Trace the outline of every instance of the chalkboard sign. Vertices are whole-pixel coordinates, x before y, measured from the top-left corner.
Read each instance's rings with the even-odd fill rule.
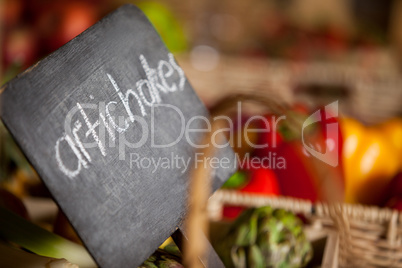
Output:
[[[102,267],[137,267],[167,238],[180,226],[186,215],[187,189],[192,166],[201,162],[195,148],[203,133],[194,129],[207,129],[207,124],[202,117],[207,115],[207,111],[196,95],[173,56],[167,50],[152,26],[140,10],[127,4],[106,17],[57,51],[23,73],[2,88],[0,98],[1,116],[4,122],[80,236],[97,263]],[[214,169],[213,188],[217,189],[235,170],[235,157],[229,146],[223,146],[217,152],[217,156],[224,164]]]

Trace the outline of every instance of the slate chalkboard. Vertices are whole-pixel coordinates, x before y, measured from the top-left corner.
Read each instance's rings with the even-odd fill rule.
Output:
[[[191,167],[196,163],[195,150],[188,139],[195,143],[202,133],[196,132],[181,136],[183,125],[191,122],[191,128],[204,127],[203,120],[193,120],[196,116],[207,115],[207,111],[194,92],[181,69],[167,50],[152,26],[142,12],[134,6],[125,5],[106,17],[57,51],[23,73],[2,88],[0,97],[1,118],[41,177],[100,267],[137,267],[183,222],[186,212],[187,189]],[[235,158],[231,149],[227,147],[218,150],[217,157],[229,159],[229,165],[215,169],[213,181],[214,191],[235,171]],[[174,145],[162,147],[170,143]]]

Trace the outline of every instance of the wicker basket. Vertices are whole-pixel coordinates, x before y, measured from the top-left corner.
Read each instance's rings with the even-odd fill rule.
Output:
[[[247,194],[226,190],[218,190],[209,200],[207,209],[210,219],[219,220],[222,214],[223,205],[230,205],[252,207],[267,205],[277,208],[283,208],[298,214],[302,214],[313,223],[314,228],[318,231],[337,232],[338,241],[332,248],[332,258],[336,262],[322,264],[323,267],[365,267],[402,267],[402,214],[395,210],[384,208],[337,203],[319,203],[313,204],[308,201],[282,197],[273,198]],[[226,98],[215,106],[211,111],[212,116],[223,114],[229,114],[228,112],[238,100],[258,102],[269,107],[272,112],[277,113],[287,108],[278,104],[269,97],[255,93],[242,95],[236,95]]]
[[[308,201],[282,197],[266,197],[247,194],[226,190],[219,190],[210,198],[208,208],[210,217],[214,220],[219,220],[222,211],[223,205],[232,205],[250,207],[257,207],[267,205],[277,208],[282,208],[303,215],[312,222],[317,231],[323,230],[329,232],[335,230],[339,238],[338,249],[334,248],[332,254],[338,253],[337,260],[339,267],[402,267],[402,227],[401,223],[402,219],[402,214],[395,210],[360,205],[342,204],[327,204],[321,203],[313,204]]]
[[[273,99],[279,100],[284,103],[290,103],[301,100],[313,105],[320,104],[325,105],[332,102],[334,91],[327,97],[317,98],[299,91],[300,86],[312,84],[327,86],[334,85],[345,88],[346,94],[341,93],[335,97],[339,102],[341,112],[355,117],[367,123],[376,123],[393,116],[402,114],[402,91],[400,87],[402,80],[398,70],[389,64],[381,63],[362,66],[360,62],[356,63],[340,62],[335,63],[317,62],[303,63],[266,59],[256,59],[222,56],[215,67],[209,71],[200,71],[193,66],[190,55],[177,55],[177,58],[197,93],[208,105],[212,105],[218,100],[232,94],[233,91],[247,93],[251,90],[257,90]]]

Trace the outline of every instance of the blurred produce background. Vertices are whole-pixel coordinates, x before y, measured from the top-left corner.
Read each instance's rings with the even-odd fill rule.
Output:
[[[304,1],[298,0],[279,1],[275,0],[229,1],[189,1],[165,0],[155,1],[93,0],[74,1],[24,0],[3,0],[1,6],[3,62],[3,73],[12,65],[20,65],[25,68],[56,49],[93,24],[106,14],[124,3],[131,3],[139,5],[156,26],[169,49],[176,53],[183,52],[190,53],[196,58],[197,53],[217,53],[216,57],[229,55],[236,56],[304,61],[317,60],[345,61],[370,65],[386,64],[388,68],[398,66],[399,44],[402,40],[400,31],[401,19],[401,5],[399,1],[385,0],[364,1],[360,0],[323,1],[311,0]],[[214,67],[217,61],[211,61],[204,67],[200,61],[194,65],[202,70]]]
[[[1,17],[1,75],[3,83],[55,50],[98,21],[102,17],[124,3],[137,4],[151,20],[169,49],[173,52],[184,69],[192,84],[207,106],[213,106],[219,99],[241,92],[258,91],[277,101],[291,105],[301,104],[307,114],[337,99],[342,115],[352,116],[363,123],[377,124],[391,118],[400,116],[402,112],[401,68],[402,36],[402,5],[400,1],[382,0],[363,1],[359,0],[325,1],[310,0],[306,1],[296,0],[279,1],[275,0],[229,1],[188,1],[184,3],[176,0],[144,1],[89,0],[85,1],[13,0],[3,0],[0,7]],[[33,181],[27,178],[36,176],[3,127],[1,131],[2,138],[0,180],[5,187],[21,196],[28,193],[20,185],[28,185]],[[400,128],[400,120],[395,119],[392,127],[388,127],[395,143],[400,144],[401,137],[391,131]],[[36,192],[43,194],[47,190],[33,187]],[[253,152],[243,148],[242,154]],[[393,170],[387,176],[395,175]],[[280,174],[286,177],[290,174]]]
[[[291,103],[299,99],[313,107],[317,102],[326,103],[335,98],[343,100],[340,104],[345,111],[366,122],[378,122],[401,112],[402,93],[398,89],[402,59],[402,4],[395,0],[343,0],[339,1],[293,0],[211,1],[192,1],[163,0],[157,1],[93,0],[73,1],[25,0],[1,0],[1,16],[2,82],[6,81],[70,40],[112,10],[125,3],[131,3],[139,5],[155,25],[167,46],[177,57],[197,91],[207,105],[211,105],[234,90],[248,90],[257,88],[272,92],[278,98]]]
[[[324,123],[316,124],[313,145],[324,147],[330,142],[335,142],[339,157],[339,165],[334,168],[322,163],[327,173],[316,171],[300,141],[300,133],[292,133],[292,126],[280,123],[278,129],[267,134],[248,134],[245,123],[255,111],[246,107],[241,116],[239,131],[235,133],[259,143],[270,143],[274,136],[278,142],[268,150],[256,150],[246,147],[233,148],[240,155],[249,154],[257,159],[270,154],[285,158],[288,166],[285,170],[259,167],[241,168],[223,187],[245,193],[269,196],[288,196],[315,201],[328,201],[330,197],[323,181],[333,180],[333,185],[339,189],[338,201],[384,206],[402,210],[402,29],[402,0],[301,0],[195,1],[163,0],[155,1],[92,0],[1,0],[0,5],[0,44],[2,53],[0,71],[2,84],[48,55],[124,3],[137,4],[153,23],[167,46],[175,55],[196,91],[207,106],[212,108],[219,100],[237,93],[257,92],[287,106],[287,117],[302,121],[319,109],[323,113],[325,105],[338,100],[340,117],[325,123],[337,123],[337,129],[331,133],[326,132]],[[25,201],[33,197],[50,197],[48,192],[15,144],[2,124],[0,130],[0,186],[24,201],[25,205],[33,203]],[[62,213],[44,221],[40,214],[32,217],[47,228],[73,241],[80,242],[72,230],[66,231],[59,226],[68,223]],[[260,112],[268,121],[256,120],[251,125],[268,129],[272,128],[272,112]],[[236,218],[244,207],[225,206],[222,216],[226,219]],[[1,204],[10,204],[8,194],[2,194]],[[24,210],[22,205],[13,209],[20,212]],[[336,132],[340,139],[332,139]]]

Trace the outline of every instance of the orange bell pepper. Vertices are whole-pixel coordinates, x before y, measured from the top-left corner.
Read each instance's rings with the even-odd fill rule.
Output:
[[[397,151],[398,151],[398,155],[400,168],[402,168],[402,118],[393,118],[386,121],[379,125],[380,130],[387,136],[389,140]]]
[[[382,131],[380,127],[367,127],[356,120],[349,118],[342,118],[340,121],[342,134],[344,139],[342,158],[344,166],[345,188],[345,201],[350,203],[379,204],[386,188],[392,178],[397,172],[399,168],[399,162],[398,151],[392,143],[389,137]]]

